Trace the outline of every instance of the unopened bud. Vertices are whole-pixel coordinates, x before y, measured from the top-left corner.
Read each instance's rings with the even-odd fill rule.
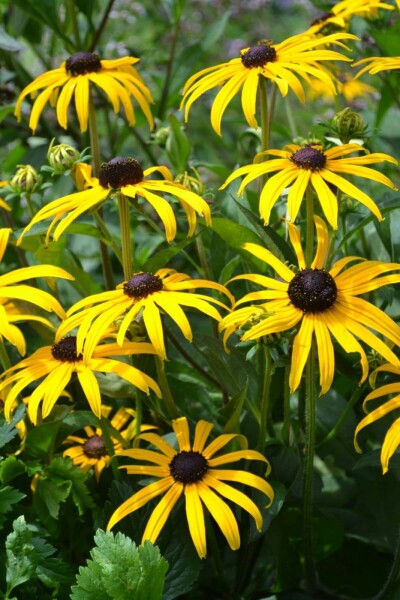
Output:
[[[334,128],[337,133],[340,140],[345,144],[349,143],[352,138],[365,138],[366,127],[362,117],[358,113],[354,112],[351,108],[347,107],[334,115],[332,122]]]
[[[37,190],[41,183],[41,177],[34,168],[30,165],[17,165],[18,169],[16,173],[10,182],[10,186],[15,192],[20,193],[32,193]]]
[[[186,171],[177,175],[174,181],[179,184],[183,185],[188,189],[201,196],[204,194],[204,184],[198,171],[193,167],[191,167],[191,171],[193,171],[194,175],[191,175]]]
[[[71,169],[76,162],[80,159],[80,155],[77,149],[67,144],[62,144],[54,145],[54,138],[50,145],[47,156],[49,163],[55,174],[62,174]]]

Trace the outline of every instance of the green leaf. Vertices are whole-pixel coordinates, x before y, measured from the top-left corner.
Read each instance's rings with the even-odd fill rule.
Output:
[[[114,536],[113,532],[105,532],[99,529],[95,536],[96,547],[92,549],[90,553],[92,560],[88,560],[87,566],[80,568],[76,580],[77,585],[72,588],[71,600],[125,600],[130,597],[139,600],[157,600],[162,598],[165,574],[168,568],[168,563],[161,555],[159,549],[147,541],[143,546],[137,547],[135,543],[122,533],[118,533]]]
[[[183,127],[174,114],[170,114],[168,120],[171,128],[166,145],[166,150],[173,166],[178,173],[182,173],[186,170],[191,151],[191,144],[184,131]]]
[[[142,268],[146,271],[153,273],[159,269],[162,268],[186,247],[193,242],[193,238],[189,238],[181,241],[181,242],[171,245],[167,248],[159,252],[146,261]]]
[[[55,552],[55,548],[46,542],[43,538],[35,537],[28,527],[23,516],[19,516],[13,523],[13,532],[9,534],[6,540],[6,577],[8,594],[16,587],[28,581],[32,587],[32,578],[38,579],[47,587],[58,591],[61,585],[69,584],[71,576],[69,568],[59,559],[51,557]],[[39,597],[40,591],[38,587],[34,597]]]
[[[12,505],[16,504],[27,495],[9,486],[5,486],[0,489],[0,526],[2,526],[5,520],[5,515],[12,510]]]
[[[25,443],[25,451],[29,458],[37,458],[46,460],[53,452],[56,437],[59,429],[62,423],[62,419],[67,415],[70,410],[69,407],[56,407],[52,410],[60,417],[53,421],[47,421],[37,425],[28,432]]]
[[[3,485],[9,482],[13,479],[26,471],[25,465],[22,461],[11,455],[1,461],[0,466],[0,480]]]
[[[65,41],[70,47],[71,41],[59,25],[57,5],[53,0],[41,0],[38,2],[35,0],[14,0],[13,4],[18,7],[24,12],[40,23],[40,24],[45,23]]]
[[[221,413],[227,420],[223,429],[223,433],[239,433],[239,425],[243,404],[246,398],[248,391],[248,380],[246,383],[242,390],[237,394],[221,409]]]
[[[16,41],[12,36],[8,35],[2,27],[0,27],[0,49],[9,52],[18,52],[23,50],[23,46]]]
[[[7,422],[4,417],[4,412],[0,419],[0,448],[4,446],[15,437],[18,435],[18,429],[16,429],[16,425],[22,420],[25,414],[25,405],[21,404],[14,412],[10,423]]]
[[[245,243],[253,243],[263,245],[260,237],[246,226],[234,222],[229,219],[220,217],[214,217],[212,227],[215,232],[231,247],[235,249],[247,262],[251,262],[260,272],[265,272],[267,267],[264,262],[256,258],[247,251],[243,250],[242,245]]]

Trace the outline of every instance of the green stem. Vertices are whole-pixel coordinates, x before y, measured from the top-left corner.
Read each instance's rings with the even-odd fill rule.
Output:
[[[157,115],[158,119],[163,119],[167,101],[169,96],[169,90],[171,79],[172,73],[172,69],[175,57],[176,51],[177,41],[179,37],[181,22],[181,17],[179,16],[176,20],[172,38],[170,52],[167,65],[167,69],[165,77],[158,110]]]
[[[282,443],[288,447],[290,443],[290,391],[289,382],[290,366],[286,366],[284,375],[283,406],[283,425],[281,433]]]
[[[131,246],[131,239],[130,216],[129,203],[126,197],[120,192],[118,194],[118,201],[121,235],[122,261],[125,280],[129,280],[133,273],[133,266]]]
[[[356,388],[349,401],[345,409],[333,428],[329,432],[326,436],[322,441],[318,443],[317,447],[321,447],[336,437],[337,434],[345,422],[349,414],[354,407],[357,402],[365,393],[367,387],[367,383],[362,386]]]
[[[296,122],[293,116],[291,107],[289,97],[287,96],[284,103],[287,122],[289,126],[290,132],[292,139],[298,137],[298,132]]]
[[[4,371],[5,371],[11,367],[12,365],[11,361],[9,357],[7,349],[4,343],[4,341],[2,337],[0,337],[0,361],[3,367]]]
[[[107,22],[110,13],[115,0],[109,0],[109,2],[106,8],[101,21],[98,27],[89,49],[89,52],[93,52],[95,49],[99,41],[101,35]]]
[[[102,432],[108,455],[111,459],[115,453],[114,446],[108,428],[109,423],[108,419],[102,416],[100,419],[100,425]],[[117,463],[112,459],[110,462],[113,474],[114,479],[119,480],[120,476]]]
[[[265,77],[259,75],[259,100],[260,104],[261,126],[261,152],[266,152],[269,148],[269,144],[270,124],[269,117],[268,98],[267,81]],[[259,184],[259,188],[260,194],[268,179],[268,174],[265,174],[260,177]]]
[[[316,419],[315,412],[316,388],[315,382],[316,372],[316,350],[314,341],[313,341],[307,362],[306,369],[306,387],[305,410],[305,421],[306,425],[305,438],[304,478],[303,499],[303,532],[304,554],[304,565],[306,580],[311,591],[315,588],[316,578],[315,565],[313,555],[313,529],[312,525],[313,505],[313,488],[314,466],[315,440]]]
[[[93,91],[89,90],[89,127],[90,141],[93,163],[94,175],[98,176],[100,169],[101,162],[99,138],[98,133],[96,115],[92,92]],[[112,267],[106,244],[100,240],[100,253],[105,284],[107,290],[112,290],[115,288]],[[102,220],[102,206],[97,210]]]
[[[161,390],[162,398],[165,403],[169,417],[172,419],[178,418],[179,416],[167,379],[165,372],[165,368],[163,359],[159,356],[155,355],[155,360],[157,375],[157,380]]]
[[[259,351],[260,353],[261,370],[260,370],[262,381],[262,387],[260,401],[260,426],[258,448],[261,453],[264,453],[266,435],[267,431],[271,435],[273,434],[272,425],[269,418],[270,414],[270,395],[271,381],[273,370],[273,365],[269,349],[266,343],[262,343]]]
[[[82,49],[82,45],[78,23],[76,9],[74,0],[67,0],[67,7],[71,22],[77,50]]]
[[[32,202],[31,195],[30,193],[26,193],[25,196],[25,197],[30,215],[32,220],[36,213],[34,206]]]
[[[313,191],[311,185],[308,185],[306,191],[306,236],[305,257],[306,267],[309,268],[313,260],[314,236],[314,206]]]
[[[396,600],[398,591],[398,583],[400,575],[400,527],[397,536],[394,558],[390,572],[386,581],[381,591],[375,596],[370,600]],[[396,595],[393,594],[397,591]]]
[[[143,415],[143,406],[142,399],[140,395],[141,394],[137,394],[136,403],[136,428],[135,437],[139,435],[140,433],[142,423]]]
[[[115,242],[113,237],[109,231],[104,221],[97,210],[93,214],[93,216],[96,221],[97,227],[101,234],[108,242],[121,266],[122,266],[122,255],[118,246]]]

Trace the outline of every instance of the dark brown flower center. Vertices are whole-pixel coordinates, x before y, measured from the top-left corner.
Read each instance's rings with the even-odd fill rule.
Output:
[[[83,448],[84,454],[90,458],[100,458],[107,455],[107,450],[104,438],[98,435],[95,435],[91,437],[84,443]]]
[[[288,288],[288,295],[293,305],[306,313],[308,312],[315,313],[322,312],[329,308],[335,303],[337,296],[337,287],[333,278],[328,272],[323,269],[312,269],[308,268],[298,272],[290,282]]]
[[[142,181],[144,173],[138,161],[133,158],[128,158],[116,157],[101,165],[99,175],[99,181],[100,185],[107,189],[110,185],[113,189],[118,189],[126,185],[133,185]]]
[[[265,44],[259,44],[251,47],[242,55],[241,59],[244,66],[249,69],[259,67],[263,67],[268,62],[273,62],[276,58],[276,50],[271,45]]]
[[[182,451],[174,456],[169,465],[171,474],[175,480],[184,484],[193,483],[201,480],[207,471],[208,467],[208,463],[205,457],[201,453],[194,451]]]
[[[79,362],[83,359],[82,354],[77,355],[76,348],[76,336],[69,336],[62,339],[58,342],[53,345],[51,349],[52,356],[57,360],[61,362],[71,362],[69,363]]]
[[[148,273],[140,273],[131,277],[123,286],[124,293],[130,297],[136,299],[142,299],[155,292],[163,290],[163,284],[162,280],[159,276]]]
[[[65,66],[67,73],[73,76],[81,75],[92,72],[98,72],[101,68],[101,63],[100,58],[97,54],[86,52],[79,52],[69,57],[66,61]]]
[[[312,20],[311,26],[318,25],[323,23],[327,20],[332,17],[334,17],[334,13],[332,12],[328,12],[322,14],[313,21]]]
[[[292,161],[300,168],[313,171],[317,171],[324,168],[327,159],[324,153],[312,147],[305,147],[298,150],[298,151],[291,155],[290,160]]]

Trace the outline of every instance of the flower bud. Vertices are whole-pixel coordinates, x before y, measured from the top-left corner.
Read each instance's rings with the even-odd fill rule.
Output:
[[[17,165],[18,169],[14,176],[10,182],[10,186],[15,192],[20,194],[25,193],[31,194],[38,189],[41,183],[41,177],[34,168],[30,165]]]
[[[194,175],[191,175],[186,171],[177,175],[174,181],[179,184],[184,185],[188,189],[201,196],[203,195],[205,190],[203,182],[200,175],[197,170],[193,167],[191,167],[191,171],[193,171]]]
[[[62,174],[71,169],[76,162],[80,159],[80,154],[77,149],[67,144],[62,144],[54,145],[54,138],[50,145],[47,156],[49,163],[55,174]]]
[[[334,115],[332,122],[333,127],[337,133],[340,140],[345,144],[349,143],[352,138],[364,138],[366,129],[363,119],[358,113],[354,112],[351,108],[347,107]]]

